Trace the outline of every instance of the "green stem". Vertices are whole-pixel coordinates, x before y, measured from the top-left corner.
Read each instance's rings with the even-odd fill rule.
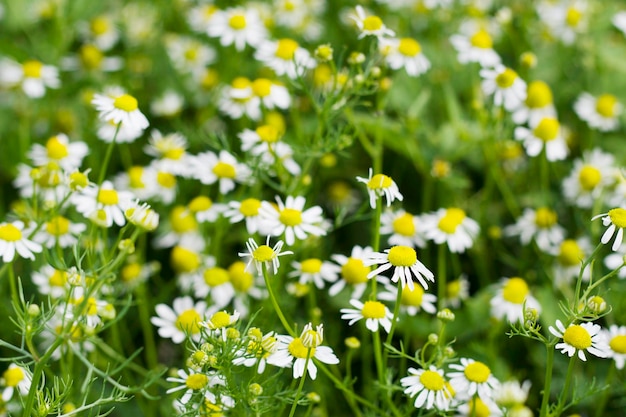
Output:
[[[109,144],[106,150],[105,154],[98,179],[98,187],[102,184],[106,175],[107,168],[112,154],[112,152],[116,142],[117,136],[121,127],[121,121],[117,126],[113,138]]]
[[[560,415],[566,402],[566,398],[568,397],[569,390],[571,383],[571,378],[572,380],[574,366],[577,360],[577,354],[571,357],[568,367],[565,382],[558,402],[557,409],[555,415],[558,416]]]
[[[150,313],[149,308],[150,304],[146,292],[145,284],[143,283],[136,288],[137,302],[144,341],[145,351],[145,356],[148,369],[156,369],[158,364],[157,353],[153,331],[153,328],[150,322]]]
[[[378,331],[372,333],[374,354],[378,377],[381,387],[385,385],[386,381],[385,380],[385,375],[384,366],[382,358],[382,350],[380,336],[380,329],[376,330]]]
[[[265,264],[262,264],[262,274],[274,309],[278,316],[282,324],[287,331],[292,337],[296,337],[296,333],[289,324],[286,319],[277,301],[267,272],[267,268]]]
[[[605,415],[604,411],[608,402],[611,391],[610,387],[615,374],[616,369],[615,362],[610,364],[609,369],[607,375],[605,379],[605,384],[606,388],[605,388],[601,398],[597,404],[595,416],[598,417],[602,417]]]
[[[377,200],[372,232],[372,240],[371,244],[374,252],[378,252],[380,249],[380,228],[382,212],[382,197]],[[369,280],[371,281],[371,290],[370,297],[372,300],[376,300],[377,294],[377,281],[376,276]]]
[[[11,262],[8,269],[9,273],[9,280],[11,292],[11,298],[14,305],[14,308],[18,309],[21,305],[16,283],[16,279],[13,262]]]
[[[38,388],[40,378],[49,360],[56,349],[63,344],[65,340],[64,336],[59,336],[48,349],[41,359],[41,360],[36,363],[31,380],[31,386],[27,397],[24,406],[25,413],[32,413],[37,411],[34,405],[35,396],[41,391]],[[30,414],[25,414],[26,416]]]
[[[289,415],[289,417],[293,417],[296,409],[298,401],[302,392],[307,373],[309,361],[311,360],[311,348],[308,348],[307,355],[304,367],[304,372],[300,380],[294,399]]]
[[[552,373],[554,354],[554,348],[553,343],[546,344],[547,353],[544,384],[542,401],[541,406],[540,417],[548,417],[548,411]]]
[[[397,294],[393,314],[392,325],[386,339],[386,344],[389,345],[392,343],[393,337],[399,317],[402,297],[402,293],[403,289],[402,285],[398,285],[397,290]],[[386,362],[386,351],[385,353],[385,364]]]
[[[442,244],[438,246],[438,270],[437,281],[438,309],[439,311],[443,309],[446,296],[446,246]]]

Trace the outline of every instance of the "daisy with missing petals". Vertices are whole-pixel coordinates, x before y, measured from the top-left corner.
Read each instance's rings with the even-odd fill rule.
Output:
[[[292,262],[293,271],[288,274],[289,277],[299,277],[298,284],[305,285],[311,282],[319,289],[323,289],[325,285],[325,282],[335,282],[341,269],[338,265],[316,258],[311,258],[298,262],[296,261]]]
[[[232,315],[225,311],[218,311],[211,315],[205,322],[201,322],[200,325],[207,328],[210,332],[222,338],[222,340],[226,340],[227,336],[227,329],[231,326],[237,322],[240,316],[238,312],[234,311]]]
[[[578,116],[587,123],[589,127],[597,129],[604,132],[616,130],[619,126],[619,117],[623,110],[622,104],[618,102],[617,97],[611,94],[605,94],[595,97],[585,91],[578,98],[574,105],[574,109]]]
[[[313,331],[311,322],[304,327],[300,337],[295,338],[285,335],[281,335],[277,336],[276,351],[268,357],[267,362],[270,364],[281,367],[293,367],[293,377],[297,379],[304,376],[308,373],[312,380],[316,380],[317,368],[314,360],[331,365],[338,364],[339,360],[330,347],[325,346],[321,346],[323,339],[323,326],[319,325]]]
[[[493,68],[485,68],[480,71],[480,75],[483,79],[481,86],[484,93],[489,96],[493,95],[494,105],[499,106],[504,105],[505,109],[510,112],[518,108],[525,99],[527,95],[526,90],[526,84],[518,75],[515,71],[502,65],[498,65]]]
[[[390,245],[399,245],[424,248],[426,244],[423,227],[423,219],[419,216],[413,215],[401,209],[396,211],[391,210],[387,210],[382,214],[380,232],[383,235],[391,235],[387,240]]]
[[[247,336],[247,347],[236,353],[233,363],[235,365],[242,365],[248,367],[257,366],[257,374],[262,374],[266,367],[268,357],[275,352],[276,348],[277,340],[275,333],[273,331],[263,334],[261,330],[255,327],[249,329]]]
[[[601,358],[605,358],[609,355],[605,340],[602,337],[600,325],[587,322],[576,324],[572,323],[566,328],[560,320],[556,320],[556,328],[550,325],[549,330],[551,334],[563,340],[563,342],[556,344],[555,348],[570,357],[574,356],[576,352],[580,360],[586,361],[585,350],[593,355]]]
[[[568,154],[568,147],[563,134],[563,130],[560,125],[557,119],[553,117],[544,117],[534,126],[530,129],[520,126],[515,128],[514,134],[516,139],[522,142],[527,154],[532,157],[538,156],[545,148],[545,155],[548,161],[564,160]]]
[[[565,229],[558,224],[558,216],[556,212],[546,207],[541,207],[537,209],[526,208],[521,216],[514,225],[511,225],[504,228],[504,234],[508,236],[519,236],[522,244],[527,246],[533,239],[541,250],[549,253],[554,251],[554,248],[559,246],[563,240],[565,235]]]
[[[464,210],[455,207],[447,208],[443,208],[431,214],[424,215],[424,233],[427,239],[432,240],[437,244],[447,243],[449,250],[453,253],[463,253],[467,249],[473,247],[473,242],[480,230],[478,223],[467,216]]]
[[[158,327],[158,333],[160,337],[172,339],[173,343],[178,344],[182,343],[187,337],[191,337],[194,341],[199,342],[201,334],[200,331],[207,305],[205,301],[200,301],[195,303],[190,296],[185,296],[174,299],[172,308],[165,304],[158,304],[155,308],[157,316],[150,318],[152,324]]]
[[[603,225],[608,227],[601,238],[601,244],[607,244],[612,238],[615,233],[615,239],[612,246],[612,251],[617,251],[623,240],[624,228],[626,228],[626,209],[620,208],[614,208],[605,213],[593,217],[592,221],[598,218],[602,218]]]
[[[405,311],[410,316],[415,316],[421,309],[430,314],[435,314],[437,310],[436,306],[437,298],[434,294],[425,293],[424,289],[420,286],[414,286],[414,288],[403,288],[401,296],[400,307],[401,311]],[[397,299],[398,286],[388,285],[384,285],[385,290],[378,294],[378,298],[384,301],[395,302]]]
[[[450,42],[456,50],[458,54],[457,59],[462,64],[470,63],[474,62],[479,63],[481,67],[493,67],[501,63],[501,59],[497,52],[493,49],[493,40],[490,34],[483,28],[478,28],[474,32],[468,35],[457,34],[450,36]]]
[[[603,192],[613,183],[618,174],[614,156],[599,149],[595,148],[584,152],[582,159],[578,159],[574,161],[574,166],[569,176],[562,181],[563,193],[567,200],[578,207],[585,208],[592,208],[594,202],[598,200]]]
[[[252,8],[248,9],[238,8],[230,8],[223,11],[218,11],[214,12],[207,26],[206,31],[209,37],[218,37],[222,46],[234,45],[238,51],[242,51],[246,45],[257,47],[263,40],[267,38],[267,30],[257,11]]]
[[[25,235],[28,235],[28,231],[24,229],[24,223],[20,221],[15,221],[10,223],[4,222],[0,224],[0,255],[4,263],[8,263],[14,260],[16,252],[20,257],[34,260],[35,257],[34,253],[40,253],[43,249],[41,245],[28,239]]]
[[[404,68],[407,74],[414,77],[418,76],[428,71],[431,65],[429,60],[423,55],[421,44],[412,38],[402,38],[398,39],[394,38],[389,39],[383,38],[378,46],[380,50],[390,68],[396,70]]]
[[[14,363],[11,363],[8,368],[4,371],[0,380],[0,386],[4,386],[1,397],[3,402],[8,402],[12,397],[15,391],[24,396],[28,394],[31,387],[32,376],[28,368],[19,366]]]
[[[385,196],[387,203],[387,207],[390,207],[392,202],[397,199],[397,200],[402,201],[404,197],[400,193],[397,185],[390,177],[383,174],[379,174],[373,175],[373,171],[370,167],[368,178],[356,177],[357,181],[366,184],[369,196],[371,209],[376,209],[376,201],[378,197]]]
[[[147,119],[141,112],[138,107],[138,102],[136,98],[126,93],[120,87],[112,87],[103,94],[95,94],[92,103],[99,113],[99,118],[104,121],[110,121],[117,125],[121,123],[131,129],[136,130],[141,130],[145,129],[150,125]]]
[[[287,251],[281,252],[283,241],[279,240],[272,249],[269,245],[270,236],[267,236],[266,244],[260,246],[259,247],[252,237],[245,243],[248,251],[243,253],[238,253],[238,256],[245,258],[246,257],[250,258],[246,267],[247,271],[253,262],[259,275],[262,275],[263,266],[269,267],[270,262],[272,266],[274,274],[276,274],[280,265],[279,258],[281,256],[294,254],[292,251]]]
[[[296,79],[304,74],[306,70],[316,67],[316,62],[308,51],[300,46],[295,40],[288,38],[283,38],[275,41],[271,40],[267,40],[260,44],[255,54],[257,60],[273,70],[279,76],[285,75],[292,79]]]
[[[489,367],[485,364],[470,358],[460,358],[460,364],[451,364],[450,368],[457,371],[448,373],[450,379],[450,383],[456,393],[460,398],[467,399],[472,398],[476,393],[482,400],[491,400],[493,392],[499,385],[499,381],[494,377]]]
[[[538,302],[530,293],[528,285],[524,279],[517,277],[503,279],[495,295],[490,301],[491,307],[491,316],[499,320],[506,318],[509,323],[523,322],[524,318],[524,307],[527,309],[532,309],[540,313],[541,308]]]
[[[400,281],[402,288],[407,287],[413,291],[414,285],[412,276],[414,275],[422,286],[427,290],[428,286],[426,280],[434,282],[434,274],[417,259],[417,253],[413,248],[406,246],[394,246],[383,253],[379,252],[375,252],[370,255],[370,259],[365,261],[367,265],[379,264],[380,266],[368,274],[369,279],[393,267],[394,271],[391,281],[395,283]]]
[[[393,314],[384,304],[378,301],[367,301],[364,303],[356,299],[351,299],[350,303],[355,309],[347,308],[343,308],[339,311],[342,312],[341,319],[345,320],[349,320],[348,325],[351,325],[358,321],[365,319],[365,324],[367,329],[373,332],[377,332],[380,325],[388,334],[392,326]]]
[[[433,364],[427,369],[416,369],[411,367],[408,371],[409,375],[401,379],[401,385],[405,388],[404,393],[412,398],[415,396],[414,407],[418,409],[430,409],[435,408],[439,410],[448,410],[453,395],[450,391],[451,387],[446,383],[443,370],[437,369]]]
[[[199,154],[191,161],[194,168],[194,176],[204,184],[212,184],[219,181],[219,189],[221,194],[226,194],[235,188],[235,182],[244,183],[248,181],[251,177],[251,171],[245,164],[237,162],[236,158],[225,150],[221,150],[218,156],[212,152],[204,152]]]
[[[267,201],[263,201],[259,210],[265,224],[263,228],[268,231],[273,236],[280,236],[284,234],[286,243],[291,246],[295,243],[295,239],[302,240],[306,239],[307,235],[322,236],[326,234],[326,230],[322,226],[324,221],[322,208],[319,206],[314,206],[304,210],[306,201],[304,197],[300,196],[294,197],[288,195],[284,203],[278,195],[276,198],[277,203],[276,207]]]
[[[626,326],[620,326],[613,324],[607,329],[603,329],[601,332],[605,341],[608,345],[608,349],[606,351],[608,358],[612,358],[615,362],[615,367],[619,370],[623,369],[626,362]]]
[[[356,7],[356,14],[349,16],[356,24],[360,32],[358,39],[368,36],[373,36],[380,40],[385,37],[391,37],[395,36],[395,32],[386,27],[381,18],[375,15],[367,16],[362,6],[358,5]]]

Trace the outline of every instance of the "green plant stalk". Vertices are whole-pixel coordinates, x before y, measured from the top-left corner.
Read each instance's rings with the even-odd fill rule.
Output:
[[[437,277],[437,295],[438,311],[441,311],[443,309],[446,296],[446,247],[443,243],[438,246]]]
[[[65,340],[65,336],[58,336],[38,362],[36,363],[31,380],[31,384],[24,406],[25,413],[30,413],[24,415],[36,415],[37,410],[35,409],[34,404],[35,396],[39,391],[38,387],[41,376],[49,360],[56,349],[63,344]]]
[[[8,275],[10,286],[12,303],[13,301],[15,308],[17,308],[21,305],[16,283],[16,279],[13,262],[11,262],[6,265],[8,265],[9,277]]]
[[[610,389],[611,383],[614,378],[616,371],[616,367],[614,361],[609,367],[607,375],[605,379],[605,384],[607,387],[604,391],[600,399],[597,404],[596,412],[595,417],[604,417],[604,411],[608,402],[611,391]]]
[[[372,240],[371,244],[374,252],[378,252],[380,248],[380,228],[382,212],[382,197],[379,197],[376,201],[376,207],[373,225],[372,228]],[[376,300],[377,294],[377,281],[376,276],[369,280],[371,281],[371,288],[370,299]]]
[[[121,127],[121,123],[122,122],[118,123],[112,140],[109,144],[106,150],[102,165],[98,179],[97,186],[101,186],[104,180],[108,166],[112,153],[114,147],[116,142],[117,136]]]
[[[571,383],[571,378],[572,380],[574,366],[577,360],[576,352],[570,359],[567,371],[565,382],[559,400],[557,404],[557,408],[555,412],[555,416],[560,416],[566,403],[566,399],[568,396]]]
[[[302,393],[303,388],[305,379],[308,372],[308,365],[311,358],[311,348],[307,348],[307,356],[305,362],[304,368],[304,372],[299,382],[296,394],[295,393],[294,400],[288,417],[293,417],[296,409],[298,401]]]
[[[264,262],[262,265],[262,273],[273,307],[281,322],[283,326],[292,337],[296,337],[296,333],[287,321],[277,301],[268,276],[267,268]]]
[[[382,387],[385,383],[385,378],[384,367],[381,353],[382,349],[380,337],[380,329],[377,329],[377,331],[372,333],[373,345],[375,360],[379,382]]]
[[[146,363],[149,369],[156,369],[158,362],[157,353],[154,336],[153,328],[150,322],[149,302],[144,282],[137,287],[135,292],[137,296],[137,303],[139,310],[140,321],[142,329],[144,342]]]
[[[549,404],[550,390],[552,378],[552,374],[554,354],[554,348],[553,343],[549,343],[545,345],[547,350],[546,365],[546,370],[544,382],[542,401],[541,406],[540,413],[540,417],[548,417],[548,408]]]

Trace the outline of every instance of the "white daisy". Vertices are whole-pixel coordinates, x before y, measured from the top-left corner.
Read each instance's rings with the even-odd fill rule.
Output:
[[[600,325],[587,322],[576,324],[572,323],[566,328],[560,320],[556,320],[556,328],[550,325],[549,330],[551,334],[564,341],[556,344],[555,348],[571,358],[576,352],[580,360],[586,361],[585,351],[601,358],[605,358],[609,355],[607,343],[602,337]]]
[[[479,397],[475,396],[468,399],[464,402],[458,405],[456,417],[470,417],[477,416],[500,417],[504,414],[503,413],[495,402],[486,398],[482,399]],[[525,414],[518,416],[509,409],[509,417],[529,417]]]
[[[529,83],[527,89],[527,94],[526,98],[518,109],[513,112],[512,117],[513,121],[519,125],[527,123],[531,126],[535,126],[544,118],[556,118],[557,116],[553,100],[553,95],[551,90],[547,83],[539,80],[536,80]]]
[[[19,86],[28,97],[33,98],[40,98],[44,96],[47,88],[58,88],[60,85],[58,70],[55,66],[45,65],[41,62],[36,60],[30,60],[26,61],[21,64],[6,58],[0,61],[0,84],[9,87]]]
[[[527,246],[533,239],[541,250],[549,253],[554,251],[554,248],[559,246],[563,240],[565,235],[565,229],[558,224],[558,216],[556,212],[546,207],[541,207],[535,210],[530,208],[526,208],[521,216],[514,225],[509,225],[504,228],[504,234],[508,236],[519,236],[522,244]]]
[[[124,62],[121,57],[113,56],[108,57],[104,55],[103,50],[94,44],[84,44],[78,49],[77,54],[64,57],[61,60],[61,69],[65,71],[82,71],[87,73],[98,72],[110,72],[117,71],[123,68]]]
[[[212,305],[219,309],[228,305],[235,295],[235,291],[230,281],[230,275],[226,269],[217,266],[213,266],[204,269],[201,275],[199,273],[193,285],[195,297],[199,299],[207,299],[209,295],[212,301]]]
[[[423,216],[424,222],[424,234],[427,239],[432,240],[437,244],[441,244],[446,243],[450,251],[454,253],[462,253],[473,246],[474,240],[480,232],[480,228],[477,222],[466,215],[465,211],[459,208],[452,207],[450,208],[442,208],[431,214],[427,214]]]
[[[404,68],[407,74],[411,76],[418,76],[426,72],[431,66],[430,62],[423,54],[421,45],[414,38],[402,38],[398,39],[394,38],[389,39],[383,38],[379,44],[379,48],[390,68],[396,70]]]
[[[484,93],[489,96],[493,95],[494,105],[499,106],[504,105],[505,109],[510,112],[518,108],[525,99],[527,95],[526,90],[526,84],[515,71],[500,64],[493,68],[484,68],[480,70],[480,75],[483,79],[481,86]]]
[[[573,44],[576,39],[577,35],[586,31],[588,24],[588,5],[586,0],[570,0],[566,2],[554,2],[544,1],[539,3],[537,7],[537,11],[540,18],[546,25],[552,35],[567,45]]]
[[[270,237],[267,236],[266,244],[260,246],[259,247],[252,237],[246,242],[246,246],[249,252],[238,253],[238,256],[243,257],[248,257],[250,258],[246,267],[247,271],[253,262],[259,275],[262,274],[264,264],[267,266],[272,265],[274,274],[276,274],[280,265],[279,257],[281,256],[293,254],[293,251],[281,251],[284,242],[280,240],[272,247],[269,246]]]
[[[527,154],[532,157],[538,156],[545,148],[545,154],[548,161],[553,161],[562,160],[567,157],[569,150],[563,134],[563,130],[560,125],[557,119],[552,117],[544,117],[534,126],[530,129],[520,126],[516,127],[514,133],[516,139],[522,141]]]
[[[620,11],[614,14],[611,20],[612,24],[626,36],[626,11]]]
[[[577,239],[566,239],[562,241],[558,247],[554,247],[551,253],[555,257],[554,272],[553,276],[554,282],[554,287],[561,288],[570,284],[579,276],[581,267],[583,262],[592,252],[591,240],[587,237],[582,237]],[[583,272],[582,277],[583,281],[588,281],[591,276],[591,268],[586,268]],[[621,255],[619,255],[621,263]]]
[[[188,372],[183,369],[179,369],[177,372],[178,377],[170,377],[166,378],[166,381],[181,384],[178,386],[167,390],[165,394],[169,394],[180,391],[185,390],[185,392],[181,398],[177,400],[182,404],[187,404],[195,393],[202,393],[207,390],[216,385],[224,385],[223,377],[215,373],[211,373],[207,374],[190,369]],[[216,397],[213,393],[211,397]]]
[[[365,290],[369,279],[368,275],[372,270],[370,266],[366,265],[365,261],[370,259],[373,252],[372,248],[368,246],[363,248],[357,245],[352,248],[350,257],[340,254],[334,254],[330,258],[341,266],[340,276],[336,283],[329,288],[329,295],[334,296],[343,290],[347,285],[352,287],[353,291],[351,295],[352,299],[359,299]],[[377,281],[380,278],[376,277]]]
[[[360,30],[359,39],[368,36],[373,36],[379,39],[395,36],[395,32],[385,26],[381,18],[375,15],[367,16],[362,6],[357,5],[355,10],[356,14],[349,16],[356,24],[359,30]]]
[[[174,299],[172,308],[165,304],[158,304],[155,308],[157,316],[151,318],[151,323],[158,327],[158,333],[160,337],[172,339],[173,343],[180,344],[188,337],[197,342],[200,340],[200,336],[201,322],[205,319],[204,315],[207,308],[207,305],[205,301],[194,302],[190,296],[179,297]]]
[[[0,223],[0,255],[4,263],[12,262],[15,258],[16,251],[20,257],[35,260],[35,253],[39,253],[43,250],[42,246],[26,237],[29,233],[29,230],[24,228],[24,223],[21,221],[14,221],[10,223],[6,222]]]
[[[410,367],[408,370],[409,376],[404,377],[400,380],[401,384],[404,388],[404,393],[410,397],[415,397],[414,407],[418,409],[430,409],[435,408],[439,410],[444,411],[448,409],[453,395],[450,391],[450,387],[446,383],[443,370],[438,369],[434,365],[430,365],[428,369],[417,369]]]
[[[523,307],[537,311],[537,313],[541,313],[541,308],[537,300],[530,294],[530,290],[525,280],[519,277],[513,277],[511,278],[504,278],[499,285],[495,296],[490,300],[491,310],[491,316],[499,320],[505,319],[510,323],[516,323],[523,322],[525,312]]]
[[[185,103],[184,98],[185,97],[178,92],[171,89],[167,89],[157,97],[150,103],[150,110],[153,115],[162,117],[171,118],[175,117],[181,113]],[[200,79],[205,75],[207,69],[203,68],[198,76]]]
[[[48,248],[54,248],[57,244],[62,248],[70,247],[78,242],[78,237],[86,230],[87,226],[82,223],[74,223],[67,218],[61,215],[57,215],[44,223],[43,227],[36,233],[33,239],[34,240]]]
[[[372,332],[377,332],[380,325],[388,334],[391,329],[393,317],[392,312],[382,303],[378,301],[373,301],[369,300],[364,303],[356,299],[351,299],[350,303],[355,309],[347,308],[343,308],[339,311],[342,312],[341,319],[345,320],[349,320],[348,324],[350,326],[356,322],[364,319],[365,321],[366,328]]]
[[[419,216],[413,215],[400,208],[399,210],[387,210],[382,214],[380,232],[383,235],[390,235],[387,240],[390,246],[399,245],[422,248],[426,246],[426,238],[424,234],[424,220]]]
[[[81,141],[70,142],[68,136],[61,133],[51,137],[47,140],[45,145],[33,144],[28,154],[28,156],[35,166],[43,166],[51,163],[55,163],[65,171],[72,171],[79,168],[82,163],[83,159],[89,151],[87,144]]]
[[[593,204],[601,195],[614,181],[618,172],[615,163],[614,155],[602,151],[598,147],[590,150],[585,151],[582,158],[574,161],[574,165],[570,175],[563,180],[562,186],[564,195],[568,201],[581,208],[592,208]]]
[[[578,116],[587,123],[590,127],[604,132],[616,130],[619,126],[619,117],[623,110],[623,106],[614,95],[608,93],[595,97],[585,91],[578,98],[574,104],[574,109]]]
[[[284,38],[277,40],[267,40],[260,44],[255,54],[255,59],[273,70],[279,76],[285,75],[289,78],[296,79],[302,76],[307,70],[315,67],[316,62],[308,51],[300,46],[295,40],[288,38]]]
[[[400,193],[397,185],[389,176],[382,174],[373,175],[373,169],[370,167],[368,178],[356,177],[357,181],[366,184],[371,208],[375,209],[378,197],[385,196],[387,203],[387,207],[390,207],[392,202],[397,199],[397,200],[402,201],[404,197]]]
[[[111,143],[114,138],[117,143],[130,143],[134,141],[142,135],[145,129],[141,128],[138,128],[134,126],[126,124],[123,122],[117,124],[112,120],[107,121],[100,121],[99,125],[96,132],[97,137],[104,142]]]
[[[4,386],[1,397],[4,402],[8,402],[16,391],[23,396],[27,395],[30,391],[32,379],[32,375],[29,369],[15,364],[16,363],[11,363],[3,373],[0,379],[0,386]]]
[[[262,114],[259,97],[254,94],[251,81],[244,77],[237,77],[232,81],[230,85],[224,87],[221,92],[218,101],[218,107],[221,112],[234,119],[239,119],[245,115],[253,120],[257,120],[261,118]]]
[[[149,122],[139,109],[136,98],[126,93],[120,87],[111,87],[102,94],[95,94],[92,103],[99,113],[99,118],[104,121],[111,121],[116,125],[120,123],[133,130],[143,130],[149,126]]]
[[[101,14],[93,18],[85,25],[80,25],[79,29],[86,42],[92,42],[100,49],[106,51],[112,48],[116,44],[120,37],[120,33],[114,21],[113,17],[105,14]]]
[[[437,296],[425,292],[421,286],[414,286],[412,289],[408,287],[403,288],[402,291],[400,303],[401,303],[400,307],[401,311],[405,311],[409,316],[415,316],[421,309],[430,314],[435,314],[437,310],[436,304],[437,300]],[[398,287],[391,285],[384,285],[384,291],[379,292],[377,296],[379,300],[394,302],[397,300],[397,295]]]
[[[86,218],[110,228],[114,223],[119,226],[123,226],[126,222],[124,212],[130,205],[134,198],[133,193],[126,191],[117,191],[109,180],[103,182],[101,186],[90,185],[71,197],[71,200],[77,211]]]
[[[258,232],[266,235],[265,231],[261,232],[260,229],[263,223],[260,215],[261,201],[255,198],[247,198],[241,201],[230,201],[228,204],[228,209],[224,209],[224,217],[228,218],[231,223],[237,223],[245,219],[246,227],[249,234],[254,234]]]
[[[45,295],[50,295],[51,298],[56,299],[66,296],[69,287],[67,279],[67,272],[56,269],[52,266],[48,264],[43,266],[40,270],[33,272],[31,276],[32,281],[37,287],[38,293]]]
[[[202,196],[195,197],[188,205],[189,210],[193,213],[196,219],[200,223],[208,222],[209,223],[215,222],[220,215],[228,208],[225,204],[215,203],[208,197],[200,195]]]
[[[498,388],[499,382],[492,373],[489,367],[485,364],[470,358],[460,358],[460,364],[451,364],[450,368],[458,372],[449,372],[450,383],[456,394],[459,398],[468,399],[477,394],[482,399],[487,401],[491,399],[494,390]]]
[[[242,365],[248,367],[256,366],[258,374],[262,374],[266,367],[268,357],[276,351],[277,343],[275,332],[271,331],[267,333],[263,334],[260,329],[254,327],[248,330],[247,337],[248,339],[246,348],[241,351],[237,352],[233,361],[233,365]]]
[[[316,258],[309,258],[300,262],[296,261],[292,262],[293,271],[288,274],[289,277],[299,277],[298,281],[300,285],[305,285],[311,282],[319,289],[323,289],[325,285],[325,282],[334,282],[336,281],[341,270],[341,267],[333,263]]]
[[[159,215],[149,204],[140,202],[139,200],[133,200],[125,210],[124,214],[129,223],[145,231],[153,231],[159,226]]]
[[[190,160],[190,156],[187,152],[188,144],[186,137],[179,133],[175,132],[164,135],[156,129],[151,132],[147,145],[143,148],[145,153],[155,158],[152,162],[158,169],[179,176],[187,177],[191,175],[192,171]]]
[[[623,369],[626,362],[626,326],[620,326],[613,324],[607,329],[603,329],[601,332],[606,344],[608,344],[608,348],[606,351],[608,358],[612,358],[615,362],[615,367],[619,370]]]
[[[235,182],[240,183],[247,183],[251,178],[251,170],[243,163],[239,163],[233,155],[223,149],[218,155],[212,152],[204,152],[199,154],[192,160],[193,172],[194,177],[204,184],[213,184],[219,181],[219,190],[221,194],[226,194],[235,188]]]
[[[164,231],[155,239],[155,247],[162,248],[172,247],[176,245],[181,245],[186,247],[195,251],[201,252],[206,246],[205,239],[200,233],[198,223],[194,214],[188,207],[181,205],[176,205],[170,211],[168,217],[168,221],[166,221]]]
[[[372,278],[385,271],[393,267],[394,271],[391,281],[397,284],[399,280],[402,288],[407,287],[412,290],[414,288],[413,275],[426,290],[428,286],[427,280],[434,283],[434,274],[417,259],[417,253],[412,247],[404,246],[394,246],[383,253],[379,252],[373,252],[369,259],[365,260],[365,265],[373,265],[378,264],[380,266],[368,274],[368,278]]]
[[[218,37],[222,46],[234,45],[238,51],[242,51],[247,44],[255,48],[268,37],[267,30],[257,11],[252,8],[247,9],[241,8],[231,8],[214,12],[207,26],[206,33],[211,37]]]
[[[277,207],[265,201],[262,202],[259,211],[264,223],[263,229],[268,231],[273,236],[280,236],[284,234],[286,243],[290,246],[294,244],[296,239],[301,240],[306,239],[309,234],[315,236],[321,236],[326,234],[326,230],[322,226],[324,222],[322,207],[318,206],[314,206],[304,210],[306,202],[305,198],[301,196],[287,196],[284,204],[280,197],[276,195]]]
[[[450,37],[450,41],[457,52],[457,59],[462,64],[475,62],[480,64],[482,68],[489,67],[495,67],[501,63],[501,58],[493,48],[493,40],[490,34],[483,28],[477,28],[473,33],[466,36],[462,34],[455,34]]]
[[[605,213],[593,216],[592,221],[598,218],[602,218],[603,225],[608,227],[601,237],[601,244],[607,244],[612,238],[615,233],[615,239],[612,246],[612,250],[615,251],[620,247],[623,239],[624,229],[626,226],[626,209],[620,208],[614,208]]]
[[[169,33],[164,36],[166,51],[174,67],[182,74],[191,74],[195,79],[199,79],[203,73],[206,67],[214,62],[216,58],[216,52],[210,47],[196,39],[182,35]]]

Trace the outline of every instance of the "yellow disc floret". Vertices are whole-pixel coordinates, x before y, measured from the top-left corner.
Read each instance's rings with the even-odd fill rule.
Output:
[[[361,259],[354,258],[350,257],[347,261],[341,268],[341,273],[343,278],[348,284],[352,284],[354,285],[362,283],[367,282],[368,278],[367,277],[371,269],[368,267],[366,267]]]
[[[608,94],[602,94],[597,98],[596,105],[596,111],[602,116],[606,118],[611,118],[615,116],[617,105],[617,99],[614,95]]]
[[[302,223],[302,213],[300,210],[289,208],[285,208],[280,211],[279,217],[279,221],[283,224],[287,226],[296,226]]]
[[[609,343],[609,347],[615,352],[621,354],[626,354],[626,335],[617,335],[611,339]]]
[[[405,213],[393,219],[392,225],[394,232],[403,236],[412,236],[415,234],[415,230],[414,217],[409,213]]]
[[[438,373],[434,371],[430,370],[426,370],[420,375],[419,380],[422,385],[428,390],[433,391],[438,391],[443,390],[445,386],[445,382],[442,376]]]
[[[130,112],[134,111],[138,109],[138,103],[136,99],[132,96],[128,94],[122,94],[114,99],[113,106],[118,109],[122,110],[126,112]]]
[[[361,312],[364,318],[369,319],[381,319],[385,317],[385,306],[381,302],[375,301],[366,301],[363,306]]]
[[[491,49],[493,46],[493,42],[491,37],[487,31],[482,28],[475,33],[471,36],[470,41],[471,45],[478,48],[483,49]]]
[[[455,234],[456,230],[462,223],[466,216],[465,212],[461,209],[457,208],[448,208],[446,211],[444,216],[439,220],[438,224],[438,228],[444,232],[448,234]]]
[[[522,304],[526,298],[529,292],[529,288],[526,282],[522,278],[514,277],[509,279],[506,283],[503,288],[503,298],[507,301],[514,304]]]
[[[514,83],[518,77],[517,73],[513,70],[509,68],[505,68],[503,71],[496,76],[495,81],[499,88],[504,89],[510,88]]]
[[[299,46],[297,42],[291,39],[285,38],[278,40],[277,46],[275,54],[278,57],[284,60],[290,61],[294,59],[295,53]]]
[[[185,382],[185,384],[189,389],[197,391],[203,389],[208,384],[209,380],[207,376],[199,373],[195,373],[188,376]]]
[[[399,267],[409,267],[413,265],[417,262],[417,256],[416,252],[413,248],[406,246],[394,246],[389,250],[388,257],[389,262],[394,266]]]
[[[609,210],[608,214],[612,223],[617,227],[622,228],[626,228],[626,209],[620,208],[615,208],[610,210]]]
[[[559,133],[560,125],[557,119],[549,117],[545,117],[536,126],[533,131],[533,135],[544,142],[548,142],[553,140],[557,138]]]
[[[200,330],[200,325],[201,317],[199,313],[194,309],[188,309],[181,313],[177,318],[175,324],[178,329],[193,334],[197,334]]]
[[[490,369],[484,363],[476,361],[469,364],[465,367],[464,372],[466,378],[470,381],[478,383],[482,383],[486,382],[491,374]]]
[[[563,335],[563,341],[577,349],[582,350],[586,349],[592,346],[592,341],[591,336],[587,330],[583,327],[579,325],[570,325],[565,331]]]
[[[398,50],[401,54],[405,56],[412,57],[417,56],[421,51],[421,45],[415,40],[411,38],[401,38],[398,46]]]
[[[536,210],[535,217],[535,224],[540,228],[549,228],[553,226],[557,223],[558,218],[556,212],[550,209],[545,207],[541,207]]]
[[[8,223],[0,226],[0,240],[8,241],[10,242],[14,241],[18,241],[22,239],[22,234],[20,230],[12,224]]]

